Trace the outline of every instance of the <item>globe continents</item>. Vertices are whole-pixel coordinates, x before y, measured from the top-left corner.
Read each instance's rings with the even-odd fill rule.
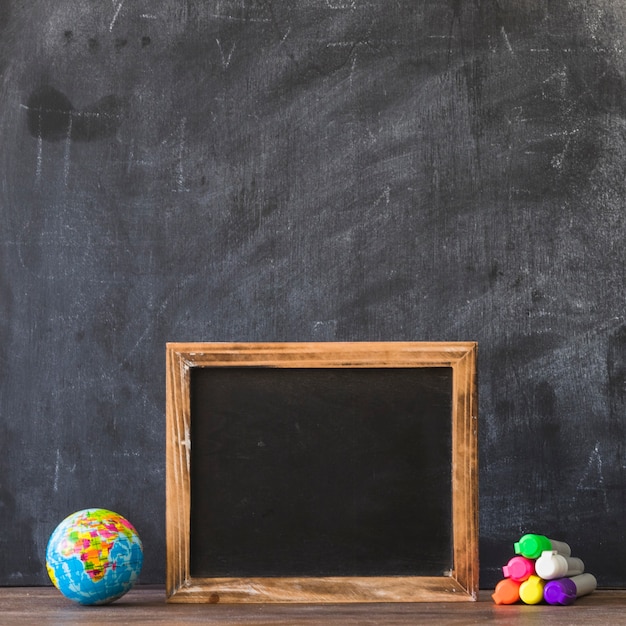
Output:
[[[92,508],[79,511],[69,516],[61,522],[51,535],[46,552],[46,564],[48,573],[54,585],[68,598],[81,604],[89,605],[110,603],[124,595],[135,583],[143,564],[143,549],[141,541],[133,525],[122,516],[109,510]]]

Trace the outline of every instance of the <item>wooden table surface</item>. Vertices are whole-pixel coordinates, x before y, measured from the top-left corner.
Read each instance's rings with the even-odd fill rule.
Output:
[[[497,606],[491,601],[491,591],[482,591],[479,602],[398,604],[286,605],[225,605],[166,604],[164,590],[160,588],[136,588],[112,605],[96,607],[82,607],[67,600],[55,589],[50,587],[0,588],[0,623],[9,626],[15,625],[60,626],[103,624],[157,625],[216,624],[265,626],[271,624],[288,626],[335,625],[349,626],[381,624],[385,626],[403,626],[419,624],[436,624],[440,626],[478,624],[499,624],[509,626],[550,625],[596,625],[607,626],[626,625],[626,591],[599,591],[578,600],[574,605],[567,607],[542,605],[532,606],[521,605]]]

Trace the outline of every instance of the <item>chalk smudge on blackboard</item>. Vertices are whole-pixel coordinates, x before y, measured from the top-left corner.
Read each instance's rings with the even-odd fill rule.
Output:
[[[35,177],[35,181],[36,187],[40,185],[42,175],[43,157],[43,138],[41,130],[41,112],[38,116],[38,128],[37,137],[36,160]]]
[[[177,171],[176,192],[186,192],[190,190],[185,187],[184,159],[186,140],[186,130],[187,118],[183,117],[180,121],[179,128],[179,137],[177,161]]]
[[[67,134],[65,142],[64,157],[64,166],[63,170],[64,174],[64,185],[67,187],[70,171],[71,149],[72,131],[73,121],[73,117],[71,114],[69,118],[67,130]]]
[[[280,43],[281,44],[283,44],[286,40],[291,32],[291,27],[289,27],[283,37],[281,38]]]
[[[313,339],[317,341],[331,341],[335,340],[338,326],[337,320],[333,319],[334,320],[321,320],[313,322],[312,329]]]
[[[577,491],[594,491],[599,490],[601,494],[604,510],[608,511],[609,507],[603,470],[603,462],[599,447],[599,442],[596,443],[588,458],[587,464],[582,476],[577,485]]]
[[[256,3],[242,2],[239,0],[227,0],[218,3],[214,10],[209,13],[208,17],[212,19],[220,19],[238,22],[250,22],[267,23],[273,21],[267,14],[272,11],[265,6],[266,3]],[[202,8],[201,6],[196,8],[199,13]]]
[[[334,10],[354,10],[357,8],[356,4],[356,0],[351,0],[348,2],[343,2],[339,0],[326,0],[326,3],[329,9]]]
[[[26,105],[21,105],[27,110],[27,121],[30,134],[34,137],[40,137],[45,140],[52,141],[64,139],[67,135],[67,129],[69,125],[69,119],[73,110],[73,106],[70,100],[58,90],[48,85],[43,85],[32,92],[27,101]]]
[[[115,8],[114,14],[109,26],[109,31],[112,31],[114,27],[123,6],[124,2],[124,0],[120,0],[118,3],[116,0],[112,0],[113,4]]]
[[[228,69],[232,58],[232,56],[236,46],[236,43],[233,43],[228,54],[226,55],[223,48],[219,38],[216,38],[216,42],[219,49],[220,54],[221,58],[222,66],[224,69]]]
[[[501,34],[507,49],[512,55],[515,55],[515,53],[507,34],[503,26],[502,25],[501,30]]]
[[[27,112],[27,124],[29,132],[34,138],[49,141],[65,141],[69,139],[77,141],[93,141],[114,136],[119,127],[123,102],[116,96],[111,94],[103,97],[82,109],[75,109],[69,98],[63,93],[50,85],[42,85],[34,90],[29,97],[25,105],[21,105]]]
[[[56,494],[58,491],[58,486],[60,469],[61,459],[61,454],[59,449],[57,449],[56,454],[56,460],[55,464],[54,477],[53,490]]]
[[[387,183],[384,187],[380,195],[374,203],[374,207],[378,207],[381,203],[385,205],[389,205],[390,199],[391,188]]]
[[[131,138],[129,149],[127,164],[126,170],[127,176],[131,172],[133,164],[134,158],[135,140]]]

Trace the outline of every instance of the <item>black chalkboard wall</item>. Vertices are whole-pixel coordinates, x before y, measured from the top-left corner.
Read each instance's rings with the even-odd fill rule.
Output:
[[[625,310],[626,14],[622,0],[464,0],[110,0],[0,0],[0,584],[48,584],[43,555],[49,534],[65,515],[88,506],[105,506],[126,515],[139,529],[146,551],[142,583],[164,580],[164,353],[166,341],[474,340],[479,342],[481,587],[492,587],[521,532],[538,531],[569,542],[603,586],[626,585],[626,331]]]

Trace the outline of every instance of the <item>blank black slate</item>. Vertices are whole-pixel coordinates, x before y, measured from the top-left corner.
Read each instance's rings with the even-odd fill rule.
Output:
[[[440,576],[451,567],[451,426],[452,370],[448,368],[299,369],[292,368],[194,368],[191,381],[191,441],[191,575],[206,577],[421,575]]]

